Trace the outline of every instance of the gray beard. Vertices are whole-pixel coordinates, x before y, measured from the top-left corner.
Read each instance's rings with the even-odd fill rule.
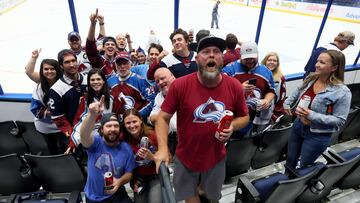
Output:
[[[203,70],[202,72],[201,70],[201,74],[204,78],[209,79],[214,79],[219,75],[220,71],[218,70],[214,72],[208,72]]]

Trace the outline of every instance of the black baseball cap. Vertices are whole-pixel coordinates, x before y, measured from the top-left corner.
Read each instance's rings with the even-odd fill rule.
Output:
[[[197,51],[198,53],[203,49],[210,46],[215,46],[219,48],[222,53],[225,50],[226,46],[225,40],[224,40],[221,38],[216,37],[212,35],[209,35],[200,40],[200,42],[198,44]]]
[[[110,121],[118,121],[120,124],[118,117],[115,113],[107,113],[103,115],[102,116],[102,117],[100,121],[102,127],[103,126],[105,126],[103,125]]]

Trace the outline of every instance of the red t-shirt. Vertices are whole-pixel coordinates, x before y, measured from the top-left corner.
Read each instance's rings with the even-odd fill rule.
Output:
[[[240,48],[237,48],[233,50],[227,50],[225,54],[224,55],[224,66],[225,66],[230,63],[239,59],[240,59]]]
[[[305,92],[303,95],[306,95],[310,97],[311,98],[310,101],[309,105],[309,109],[311,109],[311,104],[316,95],[314,91],[314,84],[312,84]]]
[[[135,157],[135,161],[137,165],[136,169],[135,170],[136,175],[145,176],[156,175],[156,169],[155,162],[153,161],[148,161],[148,163],[144,165],[139,164],[143,159],[139,157],[136,155],[139,149],[140,149],[139,145],[140,143],[140,139],[135,139],[131,138],[128,143],[129,143],[131,147]],[[148,134],[149,142],[149,148],[151,152],[153,150],[152,154],[153,153],[155,153],[155,151],[153,151],[157,149],[157,141],[155,132]]]
[[[193,73],[177,79],[173,82],[165,99],[161,107],[162,110],[171,114],[177,112],[177,121],[178,143],[176,151],[176,155],[186,167],[194,171],[205,172],[214,166],[226,156],[226,150],[223,143],[214,136],[220,119],[222,114],[225,110],[231,110],[234,114],[234,118],[246,116],[248,112],[247,107],[245,103],[244,90],[241,84],[235,79],[226,75],[222,74],[223,79],[217,87],[211,88],[207,88],[200,83],[197,77],[197,73]]]

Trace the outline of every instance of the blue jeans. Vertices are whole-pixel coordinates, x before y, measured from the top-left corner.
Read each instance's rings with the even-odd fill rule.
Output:
[[[325,151],[331,140],[331,133],[316,133],[310,132],[310,125],[304,125],[298,118],[294,122],[292,131],[290,136],[288,140],[288,151],[286,165],[295,168],[297,164],[299,157],[301,157],[300,164],[300,168],[314,163],[317,158]]]
[[[218,18],[217,14],[214,14],[213,12],[212,17],[211,23],[211,27],[212,29],[215,23],[217,29],[218,27],[219,29],[218,22]]]

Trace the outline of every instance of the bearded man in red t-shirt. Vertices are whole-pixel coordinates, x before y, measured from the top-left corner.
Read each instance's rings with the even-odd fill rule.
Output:
[[[220,73],[223,65],[223,52],[225,48],[225,40],[213,36],[209,36],[202,39],[198,44],[196,60],[198,67],[198,71],[177,79],[173,82],[163,103],[155,126],[158,142],[159,151],[156,154],[156,163],[158,168],[162,160],[169,163],[169,152],[167,144],[168,126],[170,119],[175,112],[177,112],[177,123],[178,143],[174,160],[175,165],[174,178],[175,197],[176,201],[185,200],[186,203],[193,202],[200,202],[197,187],[204,191],[207,197],[211,200],[218,201],[221,197],[221,190],[225,177],[225,164],[226,150],[224,144],[235,130],[242,128],[249,122],[248,109],[245,102],[244,89],[239,81],[227,75]],[[223,130],[215,137],[219,122],[224,114],[225,110],[233,111],[234,117],[229,128]]]

